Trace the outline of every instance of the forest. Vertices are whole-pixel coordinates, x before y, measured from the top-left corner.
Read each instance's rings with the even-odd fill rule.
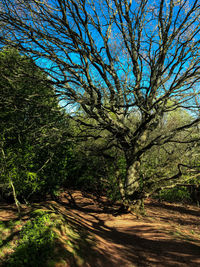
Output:
[[[197,266],[200,262],[199,252],[200,246],[199,209],[200,195],[200,63],[200,2],[196,0],[170,0],[148,1],[108,0],[104,1],[70,0],[3,0],[0,4],[0,204],[0,266],[96,266]],[[109,262],[109,257],[97,242],[98,238],[104,238],[105,243],[110,249],[110,254],[116,255]],[[164,234],[164,227],[168,232],[172,244],[162,243],[157,234],[157,230]],[[183,248],[190,258],[181,258]],[[149,236],[143,245],[142,237],[145,233]],[[119,252],[116,244],[123,246],[124,251]],[[164,249],[159,253],[158,248],[162,244]],[[151,226],[153,231],[144,230]],[[176,250],[175,262],[172,257]],[[139,231],[134,230],[137,225]]]

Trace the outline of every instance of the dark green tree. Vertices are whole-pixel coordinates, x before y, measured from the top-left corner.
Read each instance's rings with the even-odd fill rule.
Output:
[[[27,199],[33,194],[53,192],[60,184],[62,179],[66,176],[67,144],[67,138],[65,137],[67,126],[67,121],[64,113],[59,106],[57,97],[55,95],[55,90],[48,82],[46,75],[35,65],[33,61],[25,56],[20,55],[15,49],[3,49],[0,53],[0,83],[1,87],[0,92],[0,138],[1,158],[0,162],[1,166],[1,186],[7,190],[11,187],[17,204],[17,195],[22,199]]]

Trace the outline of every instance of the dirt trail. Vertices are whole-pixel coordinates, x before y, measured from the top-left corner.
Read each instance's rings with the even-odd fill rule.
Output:
[[[200,266],[200,208],[190,205],[185,205],[165,203],[160,203],[154,200],[150,200],[146,201],[146,216],[138,218],[132,214],[125,214],[116,216],[113,212],[113,207],[107,205],[107,198],[96,199],[91,195],[84,195],[79,191],[73,191],[69,194],[66,192],[61,195],[59,202],[49,201],[44,203],[49,205],[53,204],[64,216],[72,218],[75,222],[95,236],[96,242],[94,247],[89,251],[84,265],[82,267],[118,267],[166,266],[196,267]],[[2,204],[0,212],[0,220],[6,220],[15,218],[15,209]],[[55,267],[62,267],[59,265]]]
[[[104,267],[121,266],[125,267],[138,266],[138,267],[145,266],[193,266],[195,267],[200,266],[200,208],[193,206],[187,206],[175,204],[163,203],[162,204],[156,201],[150,200],[146,202],[146,206],[147,216],[139,218],[131,214],[126,214],[114,216],[109,209],[103,209],[99,203],[93,199],[91,195],[84,196],[79,192],[74,192],[72,195],[78,207],[70,209],[70,213],[74,216],[91,232],[95,235],[98,241],[96,249],[98,253],[95,258],[89,257],[88,262],[85,266]],[[65,194],[61,199],[63,206],[67,205],[71,202],[71,198]],[[105,202],[107,200],[101,199]]]

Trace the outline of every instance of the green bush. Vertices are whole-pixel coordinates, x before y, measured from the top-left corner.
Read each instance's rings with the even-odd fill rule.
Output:
[[[46,266],[45,264],[52,254],[54,246],[55,234],[51,229],[52,224],[51,219],[49,214],[42,212],[31,220],[26,223],[22,229],[20,236],[21,236],[18,247],[17,247],[15,252],[11,256],[9,260],[5,266],[12,267],[19,267],[28,266],[33,267]]]
[[[162,201],[177,202],[186,202],[191,201],[190,193],[186,187],[176,187],[169,189],[165,189],[161,190],[157,196],[155,197]]]
[[[67,142],[69,131],[69,122],[64,110],[59,106],[59,100],[55,97],[55,89],[49,83],[49,79],[34,63],[31,59],[21,55],[18,51],[9,48],[5,48],[0,51],[0,88],[0,154],[0,197],[7,201],[13,201],[12,196],[14,190],[17,198],[20,202],[29,201],[32,199],[46,196],[46,194],[50,194],[62,186],[67,176],[67,166],[70,155],[71,142]]]

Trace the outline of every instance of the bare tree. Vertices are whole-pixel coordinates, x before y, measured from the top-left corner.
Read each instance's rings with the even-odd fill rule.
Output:
[[[107,130],[112,137],[110,146],[115,145],[125,154],[127,165],[127,174],[121,190],[124,199],[132,201],[143,198],[145,194],[139,181],[140,160],[143,154],[155,146],[159,146],[168,142],[179,142],[179,133],[193,127],[198,124],[200,119],[198,113],[199,104],[200,58],[199,52],[200,42],[200,0],[161,0],[157,1],[149,0],[140,1],[134,0],[108,0],[102,1],[90,0],[1,0],[0,22],[3,26],[0,36],[0,44],[13,46],[30,55],[48,74],[53,82],[57,87],[57,91],[70,106],[80,105],[91,121],[86,122],[79,116],[79,121],[94,129]],[[193,115],[192,120],[167,131],[157,130],[166,113],[179,108],[185,109]],[[177,165],[177,173],[165,180],[176,179],[182,175],[183,165]],[[134,127],[130,127],[135,113],[139,119]],[[187,136],[184,142],[195,142],[194,138]]]

